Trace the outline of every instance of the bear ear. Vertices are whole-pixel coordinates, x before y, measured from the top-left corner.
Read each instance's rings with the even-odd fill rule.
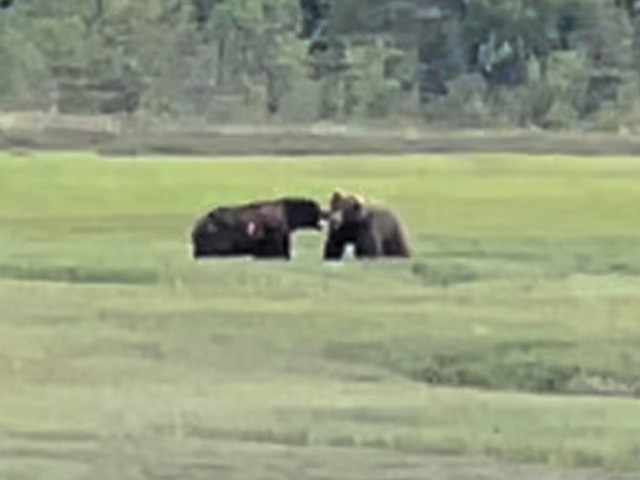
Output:
[[[355,193],[351,195],[351,197],[354,201],[354,202],[360,206],[362,206],[366,203],[365,198],[358,194],[356,194]]]
[[[339,190],[335,190],[332,194],[330,200],[330,210],[334,210],[338,208],[339,208],[340,203],[344,197],[344,193],[343,192]]]

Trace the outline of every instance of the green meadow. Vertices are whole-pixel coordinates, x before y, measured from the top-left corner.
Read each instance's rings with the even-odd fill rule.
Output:
[[[170,157],[102,157],[92,154],[14,153],[0,154],[0,479],[221,479],[524,478],[611,479],[640,471],[640,161],[632,158],[501,155],[186,158]],[[294,259],[290,262],[238,259],[191,261],[189,235],[194,220],[215,205],[300,194],[326,203],[334,188],[352,190],[396,210],[406,227],[415,254],[407,261],[321,262],[322,232],[301,232],[294,237]]]

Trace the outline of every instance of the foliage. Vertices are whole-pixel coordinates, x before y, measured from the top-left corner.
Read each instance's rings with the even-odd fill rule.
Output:
[[[13,108],[42,104],[42,95],[61,110],[88,113],[125,111],[177,119],[198,118],[208,121],[266,120],[271,117],[289,121],[311,122],[320,119],[395,118],[420,112],[428,121],[455,126],[511,125],[561,129],[581,127],[628,128],[633,115],[617,98],[627,85],[635,84],[638,20],[610,2],[562,0],[496,2],[489,0],[472,1],[466,16],[420,27],[413,19],[420,2],[345,0],[333,6],[335,15],[329,25],[328,52],[309,53],[310,40],[298,39],[301,17],[297,0],[239,0],[178,2],[150,0],[143,4],[130,0],[57,1],[25,0],[2,12],[0,22],[3,87],[0,107]],[[469,76],[483,72],[485,88],[470,87]],[[427,81],[441,93],[417,94]],[[470,88],[477,92],[471,105],[465,103]],[[576,87],[563,86],[561,82],[577,79]],[[422,77],[425,67],[432,73],[429,81]]]
[[[33,96],[46,87],[47,69],[45,57],[30,38],[16,28],[9,28],[5,20],[0,16],[0,63],[2,67],[0,71],[0,107],[6,106],[19,105],[33,100]]]

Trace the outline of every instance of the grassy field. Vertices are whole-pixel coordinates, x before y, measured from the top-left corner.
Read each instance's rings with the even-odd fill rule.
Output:
[[[526,157],[521,155],[400,157],[187,159],[183,158],[107,158],[84,154],[0,155],[0,479],[293,478],[297,479],[456,478],[619,478],[613,472],[640,473],[640,296],[639,161],[627,158]],[[310,196],[325,203],[335,187],[354,190],[396,209],[406,225],[416,254],[411,260],[324,265],[320,259],[322,234],[304,232],[295,237],[295,258],[291,263],[225,260],[194,263],[189,257],[188,235],[193,221],[211,206],[289,194]]]

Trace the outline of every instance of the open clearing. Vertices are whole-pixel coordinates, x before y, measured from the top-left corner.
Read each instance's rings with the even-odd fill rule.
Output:
[[[635,478],[640,469],[640,268],[640,160],[620,157],[589,159],[556,156],[484,155],[324,158],[219,158],[212,162],[182,158],[165,161],[118,161],[82,153],[32,154],[0,155],[0,478],[5,479],[295,479],[496,479],[507,478],[592,479]],[[212,205],[291,194],[310,196],[325,203],[335,187],[354,190],[395,208],[408,228],[416,256],[408,261],[321,264],[321,234],[306,232],[295,237],[295,258],[291,263],[242,260],[191,262],[188,239],[192,222]]]

